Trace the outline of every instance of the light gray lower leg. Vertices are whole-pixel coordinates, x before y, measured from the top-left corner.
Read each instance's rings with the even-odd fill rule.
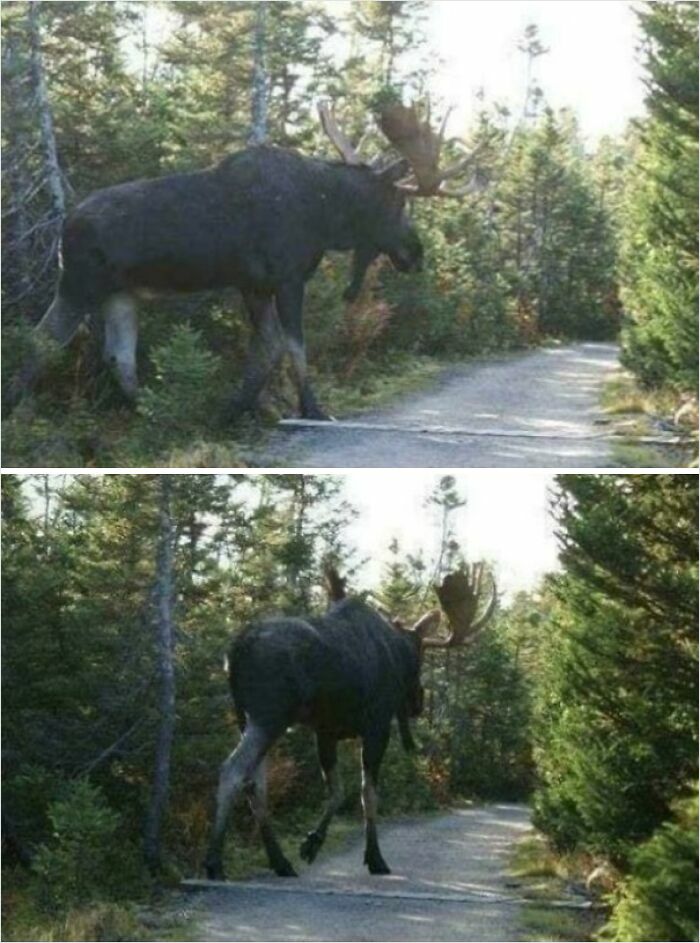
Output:
[[[104,342],[104,361],[112,367],[123,391],[130,399],[137,395],[138,385],[136,366],[136,353],[138,334],[138,327],[135,303],[130,295],[126,294],[113,295],[104,306],[105,329]]]
[[[307,358],[304,343],[295,337],[287,336],[287,347],[289,352],[294,378],[299,400],[300,413],[304,418],[326,420],[330,418],[319,406],[308,378]]]
[[[222,766],[218,785],[215,821],[205,864],[209,878],[218,878],[223,876],[221,857],[229,813],[233,802],[246,784],[252,783],[256,769],[270,744],[270,739],[260,729],[249,723],[239,744]]]

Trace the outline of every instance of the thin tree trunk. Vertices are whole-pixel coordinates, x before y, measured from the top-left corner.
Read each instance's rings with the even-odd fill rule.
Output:
[[[253,145],[259,145],[264,143],[267,137],[268,97],[268,80],[266,64],[267,26],[267,3],[261,0],[256,4],[254,35],[253,66],[251,112],[251,131],[249,139],[249,143]]]
[[[144,851],[147,864],[152,871],[157,871],[161,863],[161,837],[162,823],[167,806],[170,778],[170,760],[175,724],[175,681],[173,647],[174,630],[173,623],[173,527],[171,505],[172,477],[167,475],[158,475],[158,484],[160,511],[160,530],[155,585],[154,589],[157,668],[160,684],[159,709],[159,725],[156,746],[152,790],[145,828]]]
[[[29,4],[28,17],[28,24],[31,54],[30,61],[31,80],[39,119],[40,131],[44,157],[46,180],[51,200],[52,214],[56,221],[62,221],[65,216],[66,201],[58,155],[53,122],[53,117],[47,89],[41,47],[40,2],[34,0]]]
[[[8,30],[2,52],[2,76],[8,93],[6,103],[9,133],[4,152],[4,175],[8,182],[8,201],[10,209],[6,226],[3,232],[3,244],[11,243],[8,255],[12,262],[7,269],[6,286],[12,286],[6,297],[11,302],[17,297],[25,297],[31,289],[29,244],[25,237],[30,227],[28,219],[26,201],[33,188],[27,160],[27,105],[20,49],[20,38],[15,30]],[[12,277],[16,268],[16,280]]]

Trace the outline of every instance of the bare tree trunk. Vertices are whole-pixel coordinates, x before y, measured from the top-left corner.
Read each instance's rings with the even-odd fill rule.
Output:
[[[20,38],[15,30],[10,30],[5,34],[2,55],[2,74],[7,94],[5,107],[8,127],[11,131],[7,136],[7,141],[3,151],[4,177],[8,183],[8,200],[9,208],[5,213],[7,221],[3,230],[3,245],[11,244],[7,256],[8,262],[5,288],[12,286],[4,297],[11,302],[16,297],[25,297],[31,289],[29,248],[26,235],[30,227],[28,219],[26,201],[29,197],[32,187],[27,157],[28,146],[26,120],[27,105],[20,48]],[[14,269],[17,274],[13,279]]]
[[[268,89],[268,80],[266,64],[267,28],[267,3],[261,0],[256,4],[254,35],[253,66],[251,112],[251,131],[249,139],[249,143],[253,145],[259,145],[264,143],[267,137]]]
[[[49,101],[41,48],[40,2],[34,0],[29,4],[28,17],[28,25],[31,54],[30,61],[31,78],[34,96],[38,113],[42,145],[43,149],[47,184],[49,190],[54,218],[59,222],[65,217],[65,195],[58,157],[51,106]]]
[[[166,474],[158,476],[160,531],[154,591],[157,667],[160,684],[159,709],[159,725],[156,746],[152,790],[145,828],[144,843],[144,852],[147,864],[152,871],[157,871],[161,863],[161,829],[169,792],[171,750],[175,724],[175,681],[173,647],[174,632],[172,607],[173,601],[173,561],[174,547],[171,505],[172,477]]]

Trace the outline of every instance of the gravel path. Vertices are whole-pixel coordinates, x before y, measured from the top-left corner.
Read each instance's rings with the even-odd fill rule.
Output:
[[[303,868],[298,879],[269,878],[218,885],[211,884],[192,896],[200,941],[518,941],[518,901],[506,884],[504,873],[509,848],[529,827],[529,812],[524,806],[503,804],[458,811],[439,817],[383,826],[380,831],[381,848],[393,871],[390,876],[370,877],[362,863],[362,843],[360,839],[344,852],[326,855],[322,851],[313,866]]]
[[[466,364],[447,369],[434,388],[409,396],[390,408],[360,414],[356,421],[393,428],[389,429],[354,428],[343,421],[310,428],[282,427],[273,434],[264,455],[257,456],[257,463],[308,467],[608,467],[614,464],[604,425],[600,425],[599,393],[604,383],[618,368],[618,347],[609,343],[576,343]]]

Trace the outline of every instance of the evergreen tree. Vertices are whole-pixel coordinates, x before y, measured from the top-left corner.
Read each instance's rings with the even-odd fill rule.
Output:
[[[558,510],[565,572],[551,583],[557,601],[543,644],[539,674],[535,753],[541,783],[536,796],[536,821],[560,847],[578,847],[603,854],[624,866],[635,844],[648,838],[668,816],[672,802],[697,775],[697,479],[677,476],[562,476]]]
[[[629,320],[624,335],[624,360],[646,386],[670,385],[680,390],[697,390],[698,338],[697,313],[698,209],[698,9],[696,3],[647,2],[639,13],[644,36],[644,63],[647,75],[647,117],[637,129],[637,151],[629,176],[624,217],[623,299]]]

